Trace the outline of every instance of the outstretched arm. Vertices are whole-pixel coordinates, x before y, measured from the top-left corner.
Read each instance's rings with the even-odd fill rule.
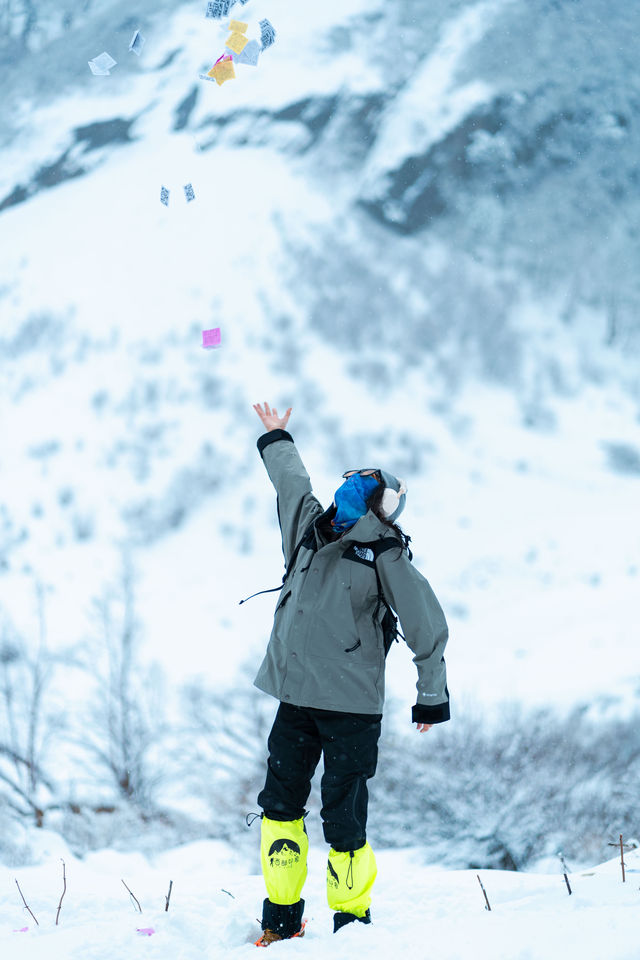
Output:
[[[291,437],[286,428],[291,412],[289,407],[283,418],[279,416],[276,408],[271,408],[268,403],[253,405],[267,432],[258,439],[258,448],[277,494],[278,517],[281,530],[283,551],[286,567],[295,548],[311,522],[323,513],[323,508],[313,494],[309,477]]]

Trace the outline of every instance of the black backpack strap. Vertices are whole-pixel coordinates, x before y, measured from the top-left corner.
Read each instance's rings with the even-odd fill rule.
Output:
[[[376,562],[378,557],[389,550],[398,547],[403,548],[396,537],[385,537],[373,543],[372,547],[374,554],[374,567],[376,576],[378,591],[378,600],[374,614],[374,620],[379,612],[381,604],[388,606],[384,597],[382,586]]]
[[[315,520],[309,524],[302,537],[295,547],[292,553],[283,578],[283,585],[292,570],[300,550],[302,548],[310,549],[315,551],[317,544],[315,536]]]
[[[394,612],[385,598],[376,561],[379,556],[387,551],[399,547],[401,554],[405,547],[396,537],[385,537],[371,544],[374,554],[374,568],[376,577],[378,593],[377,603],[373,615],[374,622],[376,622],[382,605],[384,606],[388,614],[393,620],[396,626],[396,642],[399,636],[402,636],[397,629],[397,618],[394,614]],[[411,552],[407,546],[407,552],[410,560],[413,558]]]
[[[403,544],[399,541],[397,537],[383,537],[372,543],[367,545],[372,547],[376,559],[383,553],[391,549],[396,548],[400,549],[400,554],[404,549]]]

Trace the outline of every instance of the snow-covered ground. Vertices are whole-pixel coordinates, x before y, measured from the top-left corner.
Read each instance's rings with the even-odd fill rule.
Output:
[[[314,847],[309,855],[309,876],[305,890],[307,927],[305,937],[270,947],[276,956],[345,960],[365,956],[387,960],[392,956],[435,957],[457,960],[637,960],[640,860],[637,850],[625,855],[626,883],[622,883],[619,859],[570,874],[571,897],[561,876],[491,871],[480,871],[492,910],[488,913],[475,871],[444,871],[426,863],[418,850],[378,851],[378,874],[372,907],[374,922],[371,926],[353,925],[333,935],[331,916],[325,900],[326,851]],[[5,960],[105,960],[145,957],[155,960],[213,960],[217,957],[254,955],[264,890],[262,879],[226,845],[204,841],[170,850],[146,861],[140,854],[102,851],[77,861],[56,836],[42,835],[38,865],[15,870],[0,866],[0,956]],[[67,888],[56,928],[55,921],[63,886],[61,857],[66,862]],[[22,905],[15,879],[39,923],[38,927]],[[121,881],[125,882],[143,907],[139,914]],[[171,880],[173,884],[168,913],[164,904]]]

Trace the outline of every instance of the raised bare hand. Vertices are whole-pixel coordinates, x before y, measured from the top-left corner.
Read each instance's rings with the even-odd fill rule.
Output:
[[[293,408],[288,408],[284,416],[280,417],[277,412],[276,408],[270,408],[269,404],[264,402],[264,410],[261,404],[253,404],[254,409],[260,418],[264,426],[266,431],[270,431],[278,429],[285,430]]]

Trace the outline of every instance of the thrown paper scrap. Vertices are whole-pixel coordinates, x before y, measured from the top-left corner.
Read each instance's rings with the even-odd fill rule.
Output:
[[[160,196],[160,200],[162,204],[168,207],[169,203],[169,197],[170,191],[166,187],[162,186]]]
[[[203,338],[202,347],[206,349],[213,349],[221,346],[221,332],[220,328],[214,328],[212,329],[203,331]]]
[[[140,56],[143,47],[146,41],[144,37],[139,30],[136,30],[133,35],[128,48],[129,52],[132,52],[138,56]]]
[[[232,19],[229,24],[229,31],[234,32],[242,33],[246,33],[249,24],[236,20]]]
[[[189,184],[184,185],[183,189],[185,194],[186,201],[189,202],[193,201],[195,199],[195,195],[193,187],[191,183],[187,183]]]
[[[143,935],[151,936],[155,933],[155,929],[151,927],[147,927],[149,928],[136,928],[138,934]]]
[[[267,18],[259,21],[259,25],[261,29],[261,42],[263,50],[270,46],[275,42],[276,32],[273,26]]]
[[[250,40],[239,55],[234,58],[237,63],[255,66],[257,65],[259,56],[261,49],[260,43],[256,40]]]
[[[206,17],[219,19],[226,16],[228,14],[232,4],[230,0],[208,0],[206,11]]]
[[[217,61],[209,72],[208,76],[214,77],[218,85],[222,85],[227,80],[232,79],[236,76],[231,56],[224,56],[219,60]]]
[[[226,42],[226,47],[235,53],[240,54],[249,41],[247,37],[243,34],[238,32],[233,32]]]
[[[87,62],[93,74],[103,76],[110,75],[110,71],[118,62],[114,59],[105,51],[98,56]]]

